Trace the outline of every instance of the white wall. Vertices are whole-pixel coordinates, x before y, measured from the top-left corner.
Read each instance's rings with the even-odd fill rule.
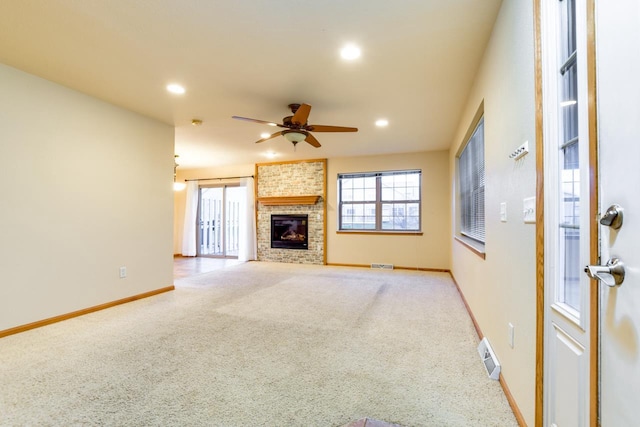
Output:
[[[399,267],[445,269],[450,269],[450,197],[448,185],[448,151],[433,151],[401,154],[328,159],[327,218],[327,263],[334,264],[368,265],[372,263],[389,263]],[[385,171],[386,170],[421,169],[423,177],[422,184],[422,236],[402,235],[360,234],[337,233],[338,219],[337,175],[341,173]]]
[[[522,223],[523,199],[535,195],[535,118],[533,2],[524,2],[517,0],[504,0],[479,71],[450,150],[451,189],[455,189],[455,159],[478,107],[484,99],[486,184],[485,203],[486,225],[486,261],[455,240],[452,244],[452,272],[485,336],[489,338],[502,365],[502,373],[527,423],[534,425],[536,322],[535,225]],[[530,153],[519,161],[509,159],[509,153],[528,140]],[[515,348],[510,348],[507,334],[509,321],[515,326]],[[500,202],[507,202],[508,222],[500,222]],[[452,221],[456,218],[455,201],[454,197]]]
[[[172,282],[172,215],[173,128],[50,82],[0,64],[0,178],[1,186],[0,231],[0,330],[6,329],[169,286]],[[119,279],[119,266],[127,266],[128,278]]]

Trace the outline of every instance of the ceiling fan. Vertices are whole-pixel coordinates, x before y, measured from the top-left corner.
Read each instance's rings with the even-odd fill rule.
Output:
[[[311,125],[307,124],[308,117],[311,110],[311,105],[304,104],[289,104],[288,106],[291,110],[293,115],[284,117],[281,124],[255,119],[237,116],[231,116],[235,119],[247,121],[285,128],[285,130],[279,131],[265,138],[260,139],[255,143],[260,143],[276,137],[282,135],[295,146],[300,141],[305,141],[316,148],[322,146],[318,141],[310,132],[357,132],[359,129],[352,127],[330,126],[324,125]]]

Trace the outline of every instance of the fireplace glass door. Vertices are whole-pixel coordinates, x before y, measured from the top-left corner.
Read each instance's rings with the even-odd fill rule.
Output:
[[[292,249],[308,249],[308,242],[307,237],[308,231],[308,215],[297,215],[281,214],[271,216],[271,248]]]

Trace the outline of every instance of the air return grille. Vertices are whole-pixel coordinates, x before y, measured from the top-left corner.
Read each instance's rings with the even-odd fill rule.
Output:
[[[371,265],[372,270],[373,269],[392,269],[394,268],[393,264],[392,264],[373,263]]]
[[[494,380],[498,380],[500,372],[500,365],[490,344],[486,337],[483,338],[478,347],[478,352],[490,378]]]

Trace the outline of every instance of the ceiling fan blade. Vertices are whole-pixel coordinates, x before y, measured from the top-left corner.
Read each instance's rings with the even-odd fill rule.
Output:
[[[283,125],[273,122],[266,121],[262,120],[237,116],[232,116],[233,119],[235,119],[252,122],[256,123],[265,124],[270,126],[287,127]]]
[[[256,141],[256,143],[260,143],[268,140],[274,138],[283,134],[283,131],[279,131],[275,133],[274,133],[268,137],[260,139],[261,140]]]
[[[318,141],[312,134],[308,133],[305,139],[306,142],[313,146],[317,148],[319,148],[321,145]]]
[[[291,119],[291,122],[298,125],[304,125],[306,124],[311,110],[311,106],[307,104],[301,104],[296,111]]]
[[[318,125],[310,125],[305,128],[309,131],[320,132],[357,132],[359,128],[349,127],[334,126]]]

